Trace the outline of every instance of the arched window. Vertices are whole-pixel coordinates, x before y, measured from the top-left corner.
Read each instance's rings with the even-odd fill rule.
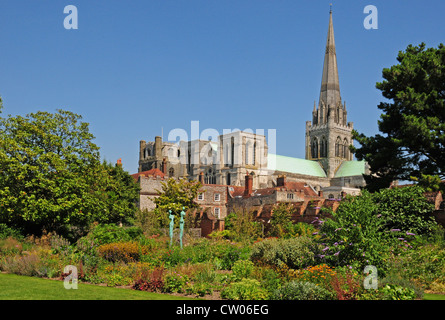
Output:
[[[340,137],[337,137],[335,145],[335,156],[337,157],[341,157],[342,155],[343,150],[342,149],[343,147],[342,142]]]
[[[209,168],[206,172],[204,178],[205,185],[206,184],[216,184],[216,178],[212,168]]]
[[[327,157],[327,141],[325,137],[323,136],[321,140],[321,146],[320,153],[320,157],[324,157],[323,158]]]
[[[312,142],[312,158],[315,159],[319,157],[318,144],[318,139],[316,138],[314,138]]]
[[[227,179],[226,183],[227,185],[231,185],[231,174],[229,173],[227,173]]]
[[[248,141],[245,146],[245,165],[247,165],[251,164],[251,159],[250,155],[251,151],[250,148],[251,150],[251,143],[252,142]]]
[[[343,144],[343,157],[346,159],[350,158],[349,157],[349,146],[348,141],[345,137]]]
[[[169,171],[169,177],[174,177],[174,168],[170,168]]]
[[[256,159],[256,141],[253,145],[253,154],[252,165],[255,165]]]
[[[234,164],[235,151],[234,147],[235,149],[234,138],[233,136],[231,139],[231,163],[230,163],[232,167]]]

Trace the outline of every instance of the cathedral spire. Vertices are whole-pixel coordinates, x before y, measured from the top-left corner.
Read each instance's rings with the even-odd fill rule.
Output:
[[[333,22],[332,17],[332,7],[330,13],[330,17],[328,30],[327,39],[324,62],[320,95],[320,104],[323,100],[326,106],[336,107],[341,101],[338,72],[335,43],[334,34]]]

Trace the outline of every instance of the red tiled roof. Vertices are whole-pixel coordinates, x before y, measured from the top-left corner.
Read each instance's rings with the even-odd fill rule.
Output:
[[[264,195],[272,194],[277,191],[283,190],[284,191],[297,190],[295,191],[303,190],[305,196],[314,196],[314,197],[318,196],[318,193],[314,191],[311,187],[307,185],[303,182],[285,182],[284,186],[266,188],[258,189],[253,189],[253,193]],[[243,196],[244,194],[245,187],[241,186],[229,186],[229,193],[232,197]],[[230,188],[233,188],[233,191],[230,191]]]
[[[139,176],[149,177],[150,176],[154,176],[154,177],[158,176],[162,178],[166,177],[165,176],[164,173],[160,170],[155,168],[156,169],[151,169],[147,171],[140,172],[135,174],[130,175],[137,181]]]

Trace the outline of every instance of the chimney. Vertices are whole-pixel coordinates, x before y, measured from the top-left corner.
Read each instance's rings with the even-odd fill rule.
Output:
[[[254,173],[252,170],[251,174],[246,174],[245,179],[245,187],[244,196],[249,196],[252,194],[253,190],[253,179]]]
[[[285,187],[285,184],[286,176],[284,175],[280,176],[278,176],[277,179],[277,187]]]
[[[162,171],[165,176],[167,173],[167,169],[166,160],[167,159],[163,158],[162,163]]]
[[[120,157],[117,161],[116,166],[122,167],[122,161]]]
[[[204,176],[203,172],[200,172],[199,177],[199,182],[202,184],[204,184]]]

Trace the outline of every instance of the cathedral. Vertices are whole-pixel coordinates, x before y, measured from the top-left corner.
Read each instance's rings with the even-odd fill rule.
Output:
[[[326,199],[338,199],[343,194],[357,195],[365,184],[363,174],[370,172],[365,161],[355,161],[348,147],[353,144],[352,134],[353,123],[347,121],[346,105],[341,99],[332,14],[331,10],[329,21],[319,99],[318,104],[314,103],[311,121],[306,121],[305,150],[305,159],[269,153],[266,137],[257,133],[238,131],[220,135],[216,141],[194,140],[175,143],[163,141],[162,137],[157,136],[154,141],[140,141],[138,176],[155,169],[166,177],[183,178],[202,181],[205,185],[214,185],[240,187],[246,184],[246,175],[251,176],[253,190],[278,187],[284,176],[287,182],[301,183]]]

